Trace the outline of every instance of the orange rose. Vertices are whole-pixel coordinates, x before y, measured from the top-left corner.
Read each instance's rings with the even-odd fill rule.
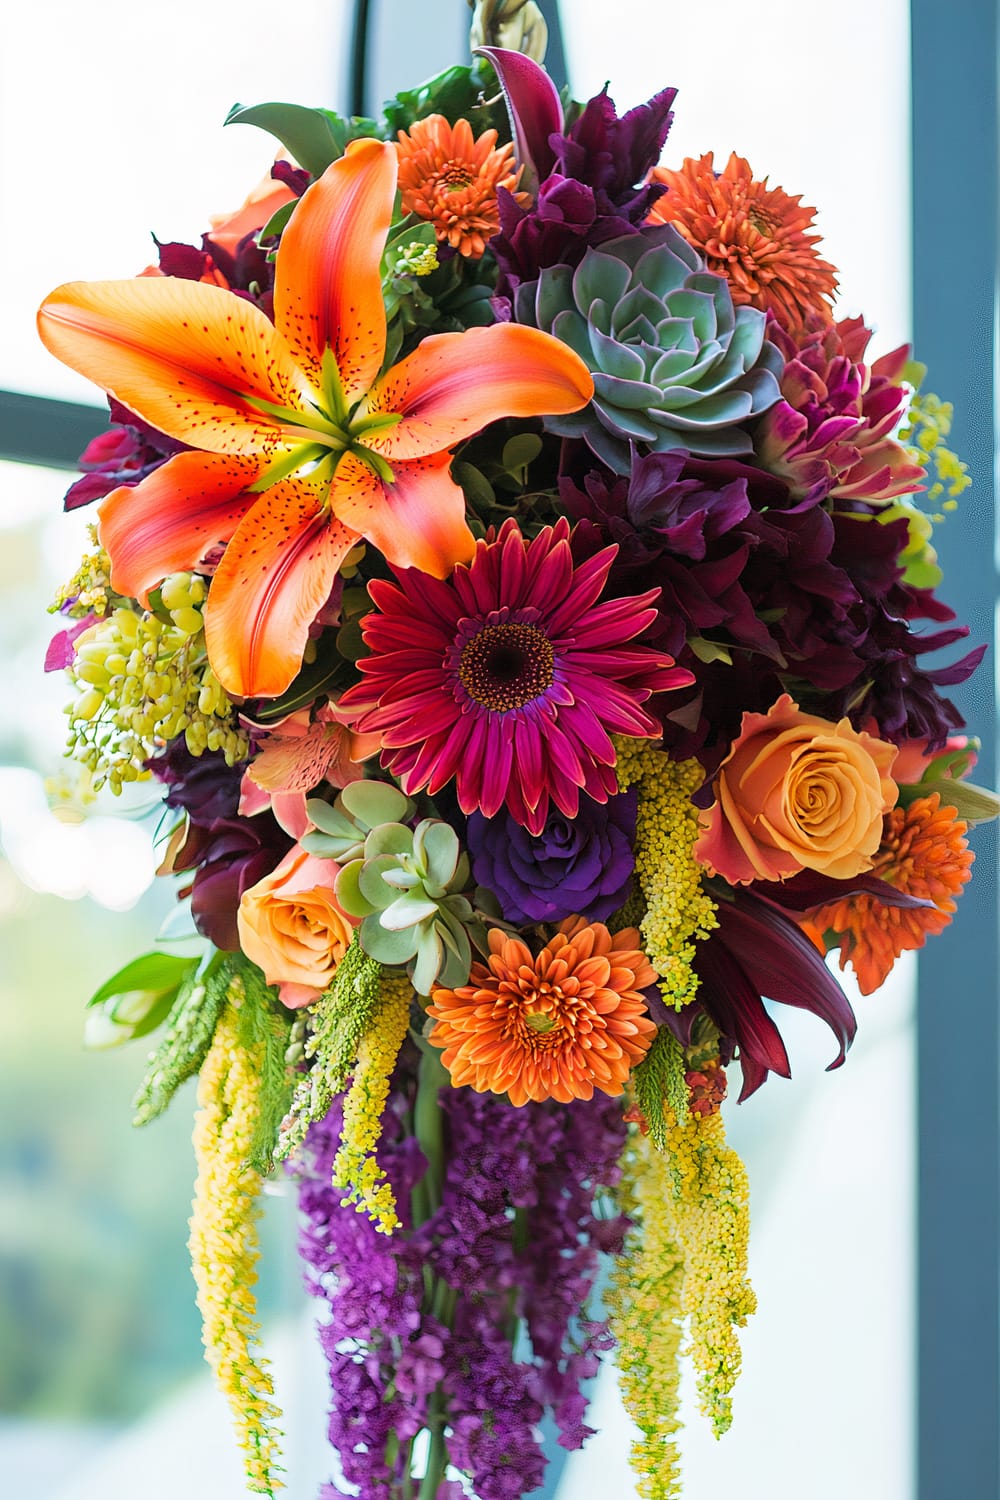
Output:
[[[740,734],[717,774],[715,802],[701,818],[702,829],[695,850],[697,858],[732,884],[784,880],[807,868],[843,881],[871,868],[882,834],[883,814],[896,804],[898,789],[890,774],[897,747],[854,729],[846,717],[836,724],[801,711],[787,693],[766,714],[744,713]]]
[[[339,867],[295,846],[273,872],[242,894],[237,920],[241,945],[246,955],[263,970],[267,982],[278,985],[281,1001],[295,1009],[313,1002],[327,988],[351,940],[355,923],[339,906],[332,887]]]

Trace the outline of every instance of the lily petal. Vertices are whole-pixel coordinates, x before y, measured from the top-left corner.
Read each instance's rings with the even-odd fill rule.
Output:
[[[441,452],[422,459],[393,463],[394,482],[383,482],[354,454],[346,454],[338,465],[331,488],[332,511],[342,522],[371,541],[396,568],[413,567],[440,579],[448,576],[458,562],[470,562],[475,552],[475,540],[465,521],[465,499],[461,488],[450,478],[448,452]]]
[[[453,446],[499,418],[566,414],[585,406],[593,394],[593,378],[581,359],[566,345],[540,330],[513,324],[500,324],[425,337],[411,354],[389,370],[373,387],[359,410],[363,415],[402,414],[399,423],[362,440],[391,460],[419,458]]]
[[[310,627],[329,597],[339,565],[359,536],[328,513],[323,504],[330,481],[318,475],[280,481],[259,496],[236,530],[215,573],[204,610],[207,651],[213,669],[226,691],[238,697],[276,696],[285,691],[300,669]]]
[[[317,391],[323,389],[323,355],[329,347],[336,359],[344,398],[349,406],[370,387],[383,361],[386,339],[386,316],[381,287],[380,262],[391,221],[397,174],[395,147],[372,139],[350,142],[345,155],[334,162],[304,194],[284,231],[277,257],[274,302],[276,323]]]
[[[111,579],[114,590],[148,604],[148,593],[173,571],[193,569],[215,545],[228,541],[257,496],[246,493],[263,468],[265,460],[191,452],[177,454],[135,486],[117,488],[98,506],[98,535],[111,560]]]
[[[39,335],[50,352],[100,386],[132,412],[171,437],[216,454],[249,454],[272,449],[283,440],[279,423],[254,409],[247,397],[306,412],[302,376],[284,339],[256,306],[222,287],[171,277],[102,282],[77,282],[60,286],[44,301],[38,315]]]

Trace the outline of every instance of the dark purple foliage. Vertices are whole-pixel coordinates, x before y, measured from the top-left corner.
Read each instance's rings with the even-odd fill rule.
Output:
[[[167,785],[166,806],[184,811],[188,817],[186,837],[171,859],[172,872],[195,871],[191,887],[192,913],[197,929],[223,951],[237,951],[240,947],[236,918],[242,893],[274,870],[293,842],[268,810],[246,819],[237,814],[242,767],[228,767],[221,752],[206,752],[198,757],[191,756],[181,736],[147,764],[155,776]]]

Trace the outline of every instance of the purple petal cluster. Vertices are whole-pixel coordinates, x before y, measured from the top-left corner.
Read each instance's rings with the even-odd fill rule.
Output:
[[[918,659],[967,635],[963,626],[923,635],[913,626],[920,618],[949,623],[955,616],[931,593],[902,583],[899,557],[908,542],[906,520],[882,523],[877,508],[846,500],[833,512],[814,498],[793,499],[781,480],[735,460],[701,460],[676,452],[633,457],[629,477],[570,460],[559,489],[564,507],[579,520],[573,547],[581,553],[609,541],[619,545],[607,587],[612,594],[660,584],[657,620],[646,636],[696,673],[696,684],[658,702],[666,743],[679,758],[697,754],[711,775],[738,733],[743,712],[764,712],[786,690],[803,706],[831,720],[848,715],[858,728],[876,726],[883,738],[927,738],[937,748],[964,720],[939,689],[967,679],[983,655],[978,649],[947,668],[923,669]],[[706,660],[687,644],[696,637],[729,655]]]
[[[516,924],[559,921],[576,914],[601,922],[625,902],[633,870],[637,793],[633,791],[609,798],[604,805],[582,797],[576,818],[568,818],[557,809],[552,809],[540,834],[533,836],[505,812],[491,819],[474,812],[468,822],[467,839],[475,880],[497,896],[505,919]]]
[[[441,1094],[446,1147],[440,1206],[427,1221],[387,1239],[351,1207],[343,1208],[329,1180],[342,1122],[339,1102],[310,1132],[306,1149],[308,1172],[300,1178],[301,1242],[309,1289],[327,1304],[319,1336],[330,1367],[332,1397],[329,1434],[345,1479],[365,1498],[394,1493],[408,1462],[407,1443],[445,1402],[449,1463],[469,1477],[478,1500],[517,1500],[541,1484],[545,1465],[537,1427],[546,1409],[552,1409],[565,1447],[579,1447],[590,1432],[583,1421],[586,1399],[580,1386],[594,1375],[609,1338],[605,1324],[581,1316],[593,1289],[600,1252],[619,1249],[626,1223],[595,1216],[594,1185],[616,1183],[625,1127],[615,1102],[602,1096],[583,1106],[533,1105],[514,1112],[503,1098],[450,1088]],[[408,1048],[394,1080],[379,1156],[405,1219],[411,1189],[424,1172],[425,1162],[409,1129],[415,1081],[415,1054]]]
[[[577,265],[588,247],[639,230],[663,189],[647,179],[657,163],[673,119],[674,88],[667,88],[620,118],[606,90],[590,100],[568,131],[551,133],[545,143],[536,143],[535,158],[547,168],[534,203],[525,209],[504,189],[498,190],[501,230],[489,243],[499,268],[495,305],[500,316],[509,315],[510,301],[520,282],[534,280],[543,267],[559,264]]]

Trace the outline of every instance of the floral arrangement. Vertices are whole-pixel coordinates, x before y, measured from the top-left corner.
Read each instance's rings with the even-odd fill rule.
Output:
[[[252,1493],[280,1487],[279,1414],[254,1309],[257,1195],[268,1173],[289,1172],[299,1187],[307,1284],[322,1305],[337,1475],[322,1494],[517,1500],[543,1481],[540,1419],[550,1412],[568,1449],[587,1440],[585,1384],[612,1350],[633,1420],[638,1493],[653,1500],[678,1495],[678,1361],[686,1348],[715,1433],[729,1426],[741,1328],[756,1304],[747,1276],[748,1184],[719,1112],[734,1063],[744,1101],[773,1073],[789,1076],[780,1007],[803,1006],[828,1023],[842,1064],[857,1023],[825,955],[836,952],[870,995],[899,957],[950,922],[973,859],[964,835],[997,801],[967,781],[976,749],[945,689],[972,674],[985,648],[932,668],[922,658],[968,634],[940,598],[932,532],[968,481],[947,443],[950,416],[904,348],[872,358],[867,324],[836,312],[836,269],[821,256],[811,210],[733,156],[676,162],[666,150],[675,89],[619,115],[606,90],[582,105],[558,93],[541,66],[539,17],[529,25],[362,120],[286,104],[235,110],[230,119],[265,127],[283,147],[266,180],[195,246],[168,242],[136,280],[62,285],[43,303],[38,324],[48,349],[109,393],[112,426],[88,446],[66,508],[98,502],[93,549],[55,602],[62,619],[45,665],[70,674],[69,751],[92,790],[150,778],[163,787],[170,831],[162,859],[198,942],[178,952],[167,940],[111,978],[91,1000],[91,1039],[157,1038],[136,1101],[137,1124],[157,1116],[183,1080],[198,1073],[197,1176],[190,1245],[208,1359],[232,1405]]]

